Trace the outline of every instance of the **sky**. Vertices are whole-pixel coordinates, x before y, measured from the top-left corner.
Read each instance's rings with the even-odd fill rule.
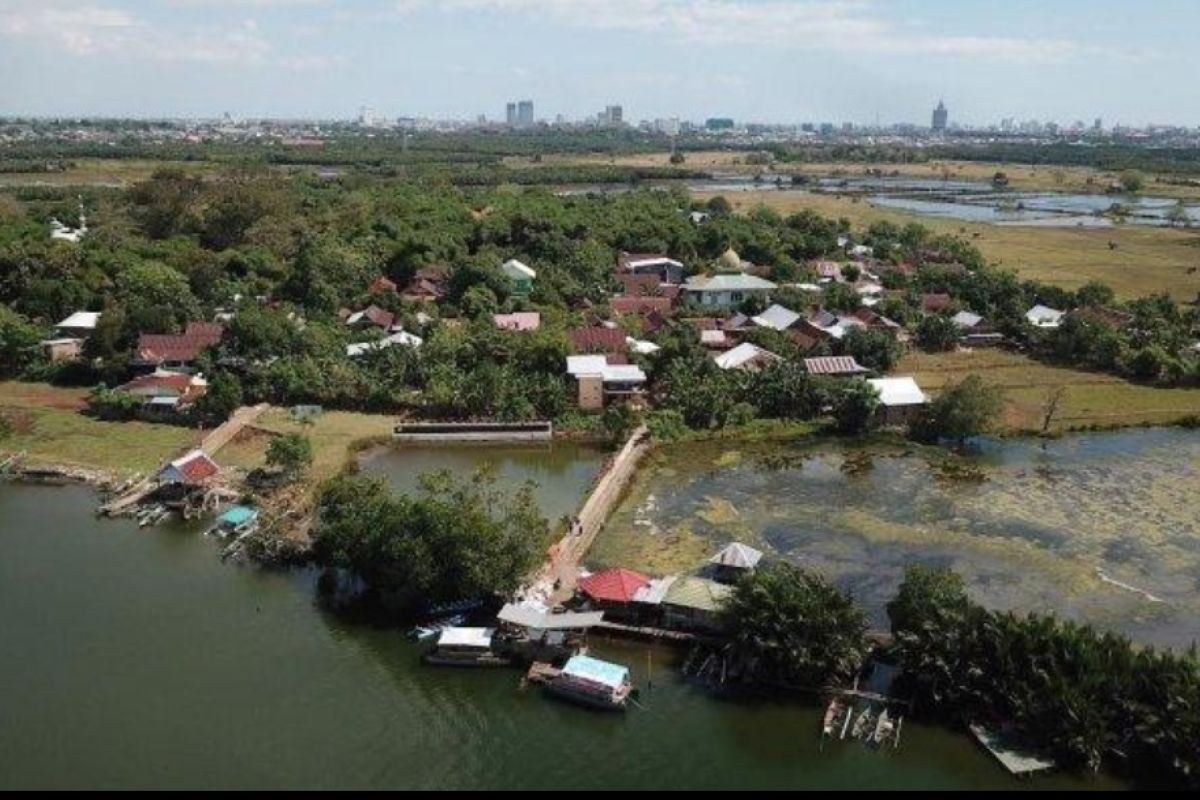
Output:
[[[742,122],[928,122],[931,108],[943,97],[955,122],[986,125],[1006,117],[1073,122],[1200,124],[1200,2],[1191,0],[520,0],[0,0],[0,116],[216,117],[353,118],[364,105],[384,116],[502,119],[506,101],[532,98],[538,119],[583,118],[610,104],[623,104],[626,119],[729,117]]]

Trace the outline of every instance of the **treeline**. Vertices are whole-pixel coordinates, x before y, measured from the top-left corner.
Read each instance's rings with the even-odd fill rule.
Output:
[[[1012,725],[1023,740],[1070,769],[1118,769],[1162,781],[1197,784],[1200,769],[1200,658],[1194,645],[1183,653],[1138,646],[1125,637],[1043,614],[1022,615],[988,610],[969,600],[961,578],[950,570],[917,565],[909,567],[895,597],[886,607],[894,640],[883,657],[896,660],[903,671],[894,691],[913,698],[917,715],[961,724]],[[726,651],[734,674],[749,683],[801,688],[845,686],[861,669],[869,652],[866,615],[850,596],[815,573],[784,563],[773,563],[740,581],[724,612],[731,639]]]

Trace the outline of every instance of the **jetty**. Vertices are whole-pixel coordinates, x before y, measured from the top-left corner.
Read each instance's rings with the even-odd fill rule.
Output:
[[[579,565],[609,516],[615,508],[641,460],[650,448],[649,430],[643,425],[634,430],[624,445],[608,463],[564,536],[548,550],[546,561],[530,587],[529,594],[547,597],[550,605],[562,602],[573,594],[579,575]]]
[[[1002,730],[989,729],[979,724],[971,724],[967,727],[976,740],[1012,775],[1022,777],[1050,770],[1056,766],[1054,762],[1027,750],[1014,740],[1013,736]]]

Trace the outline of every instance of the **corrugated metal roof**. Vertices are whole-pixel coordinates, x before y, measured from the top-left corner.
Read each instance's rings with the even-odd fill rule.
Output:
[[[710,562],[717,565],[745,569],[753,569],[759,562],[763,556],[763,552],[744,544],[737,542],[733,542],[711,558]]]
[[[595,600],[618,602],[628,602],[632,600],[637,590],[649,584],[650,580],[648,576],[630,570],[618,568],[599,572],[580,579],[578,582],[579,590]]]
[[[598,683],[615,689],[621,686],[628,680],[629,670],[625,666],[604,661],[583,655],[576,655],[569,659],[563,668],[562,673],[571,676]]]
[[[711,612],[719,610],[725,601],[733,593],[731,587],[706,579],[693,576],[684,576],[675,581],[668,590],[663,600],[665,604]]]
[[[859,364],[853,356],[827,356],[827,357],[804,358],[804,364],[808,373],[816,375],[850,375],[867,373],[868,369]]]
[[[500,621],[524,627],[543,630],[567,630],[589,628],[599,624],[603,618],[603,612],[569,613],[552,614],[522,605],[509,603],[505,605],[497,616]]]

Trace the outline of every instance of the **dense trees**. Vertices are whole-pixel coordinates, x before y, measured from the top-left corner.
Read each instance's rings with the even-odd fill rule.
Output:
[[[1065,765],[1096,769],[1109,760],[1126,761],[1149,773],[1156,772],[1194,782],[1200,777],[1200,751],[1194,745],[1200,735],[1200,659],[1194,647],[1180,654],[1133,646],[1127,638],[1045,616],[991,612],[969,601],[960,577],[942,569],[910,566],[897,595],[888,607],[898,657],[904,670],[904,680],[924,712],[953,717],[999,718],[1013,722],[1027,740],[1050,752]]]
[[[811,688],[845,684],[858,673],[869,651],[866,616],[852,598],[829,583],[822,576],[787,563],[772,563],[744,577],[737,585],[723,612],[731,638],[729,651],[746,679],[761,682]]]
[[[423,475],[420,494],[395,496],[381,479],[352,476],[335,477],[322,488],[318,501],[318,522],[313,543],[315,559],[325,566],[347,570],[363,581],[377,598],[393,608],[408,609],[465,599],[510,595],[537,564],[549,540],[549,525],[539,514],[529,485],[509,496],[495,490],[493,475],[478,473],[469,479],[458,479],[446,472]]]
[[[939,394],[927,405],[913,426],[913,436],[929,441],[947,439],[960,444],[969,438],[987,432],[995,423],[1003,407],[1003,395],[999,388],[985,383],[979,375],[971,374],[960,381],[943,387]]]
[[[287,433],[271,439],[267,449],[266,462],[268,466],[278,469],[289,479],[294,480],[301,476],[311,465],[313,458],[312,444],[308,437],[297,433]]]

